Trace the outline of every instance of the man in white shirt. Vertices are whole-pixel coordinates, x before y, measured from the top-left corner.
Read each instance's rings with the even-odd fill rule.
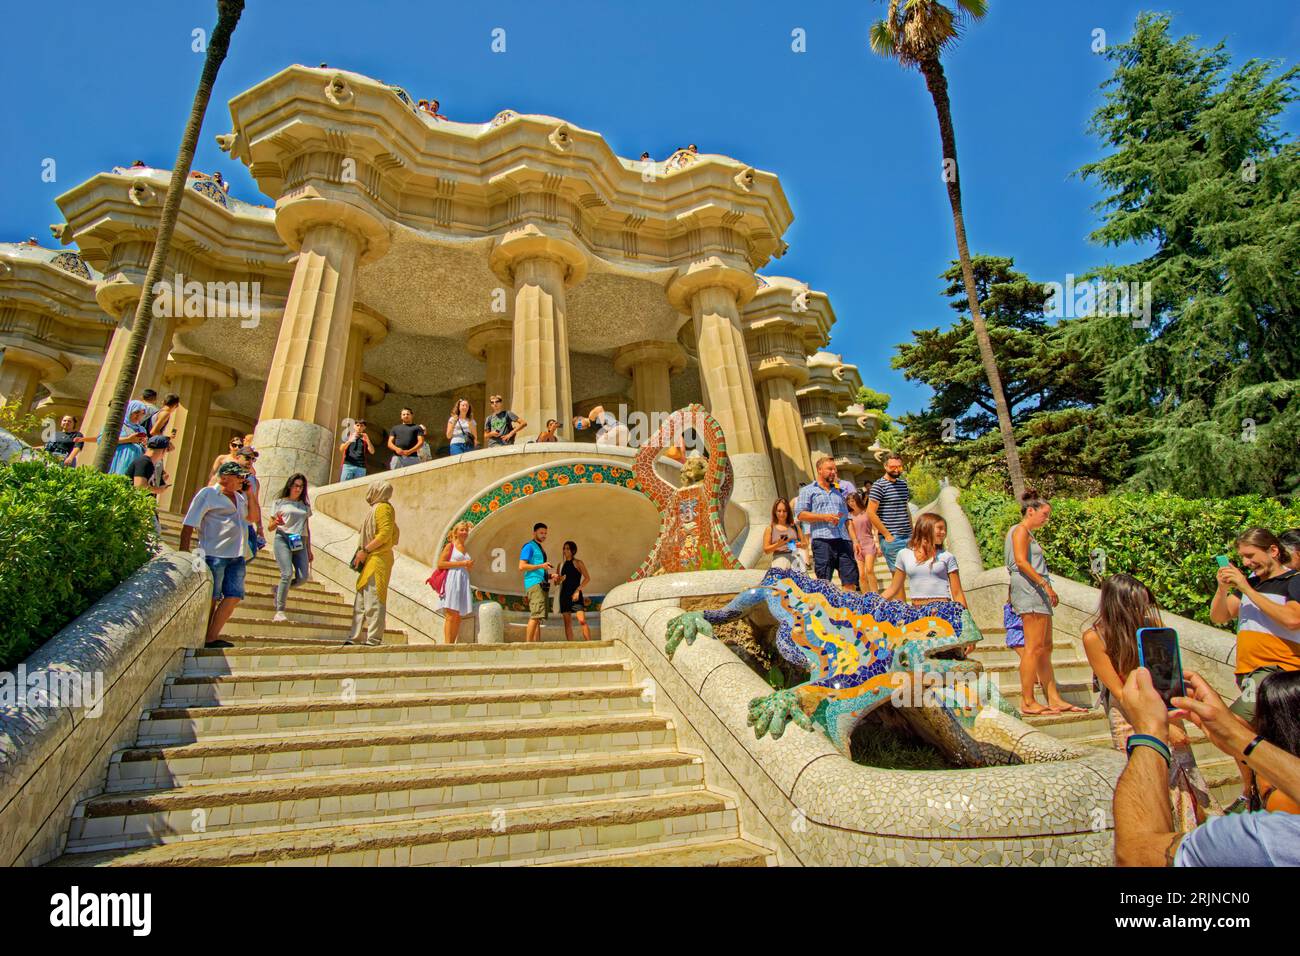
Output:
[[[183,520],[179,550],[189,552],[195,531],[199,534],[198,552],[213,574],[213,597],[205,643],[206,647],[232,647],[231,643],[220,639],[220,632],[244,595],[245,564],[244,549],[247,542],[248,502],[240,490],[249,472],[234,461],[223,463],[217,470],[217,487],[205,486],[195,496]]]

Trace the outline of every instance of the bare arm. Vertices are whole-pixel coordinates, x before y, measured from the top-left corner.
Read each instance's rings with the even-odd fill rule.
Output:
[[[591,579],[586,567],[585,562],[575,559],[575,564],[581,575],[581,579],[577,590],[582,591]]]
[[[905,581],[905,572],[900,568],[896,567],[889,585],[882,595],[882,599],[891,600],[895,599],[902,593]]]
[[[453,546],[449,541],[444,547],[440,555],[436,564],[437,569],[444,570],[449,570],[461,566],[462,562],[454,562],[450,560]]]
[[[1046,580],[1033,569],[1029,557],[1029,548],[1030,536],[1028,530],[1021,525],[1017,525],[1012,533],[1013,555],[1018,570],[1033,584],[1040,587],[1047,587]]]
[[[954,570],[949,573],[949,580],[952,599],[964,607],[968,607],[966,597],[961,582],[959,572]]]
[[[1088,629],[1083,636],[1083,645],[1088,662],[1100,682],[1109,692],[1114,700],[1119,701],[1123,694],[1124,683],[1106,652],[1102,639],[1094,629]]]
[[[190,551],[194,532],[196,529],[187,525],[183,525],[181,531],[179,545],[179,549],[184,552]]]
[[[1113,804],[1116,864],[1120,866],[1171,866],[1182,834],[1175,831],[1168,791],[1169,765],[1159,753],[1147,746],[1135,747],[1116,786]],[[1124,711],[1137,733],[1152,736],[1169,744],[1168,712],[1165,703],[1153,687],[1149,671],[1139,666],[1129,674],[1124,686],[1122,701]]]
[[[889,541],[893,541],[893,536],[885,526],[879,516],[878,512],[879,502],[875,499],[868,500],[868,507],[867,512],[872,524],[885,540]]]

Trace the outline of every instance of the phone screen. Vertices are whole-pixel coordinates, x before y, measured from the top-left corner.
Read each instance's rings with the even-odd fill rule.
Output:
[[[1170,628],[1141,628],[1137,634],[1137,640],[1140,664],[1149,670],[1155,688],[1169,708],[1173,709],[1171,702],[1173,697],[1185,696],[1184,685],[1176,630]]]
[[[1217,555],[1215,559],[1219,568],[1225,568],[1229,566],[1230,561],[1227,555]]]

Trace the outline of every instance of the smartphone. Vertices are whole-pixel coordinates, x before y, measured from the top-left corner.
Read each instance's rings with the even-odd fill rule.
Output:
[[[1220,569],[1227,568],[1230,563],[1229,556],[1222,554],[1215,556],[1215,561]]]
[[[1140,628],[1136,635],[1140,665],[1149,670],[1155,688],[1170,710],[1174,709],[1171,703],[1172,698],[1186,696],[1177,635],[1173,628],[1162,627]]]

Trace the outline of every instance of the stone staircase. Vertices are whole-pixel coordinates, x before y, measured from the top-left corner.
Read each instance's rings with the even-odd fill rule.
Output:
[[[774,854],[741,838],[736,804],[708,788],[702,758],[679,750],[672,720],[654,711],[620,646],[609,642],[406,645],[402,631],[390,632],[383,647],[341,646],[351,614],[341,596],[317,584],[293,590],[288,604],[293,624],[271,623],[274,564],[259,558],[248,571],[248,595],[225,632],[235,648],[187,650],[180,675],[166,681],[159,706],[143,713],[134,745],[113,755],[103,792],[76,807],[64,855],[53,865],[154,866],[207,865],[772,865]],[[167,537],[176,539],[179,518],[165,517]]]
[[[1104,748],[1112,747],[1108,720],[1096,704],[1096,696],[1092,690],[1092,669],[1074,641],[1057,636],[1053,643],[1053,666],[1062,695],[1071,703],[1090,708],[1086,713],[1033,716],[1024,719],[1029,724],[1071,744]],[[1021,698],[1017,654],[1005,645],[1005,628],[980,628],[984,639],[974,648],[972,656],[980,661],[985,672],[996,676],[1000,693],[1014,706],[1019,706]],[[1214,796],[1223,805],[1230,803],[1240,791],[1239,778],[1234,760],[1220,751],[1195,727],[1189,723],[1186,727],[1198,765]]]

